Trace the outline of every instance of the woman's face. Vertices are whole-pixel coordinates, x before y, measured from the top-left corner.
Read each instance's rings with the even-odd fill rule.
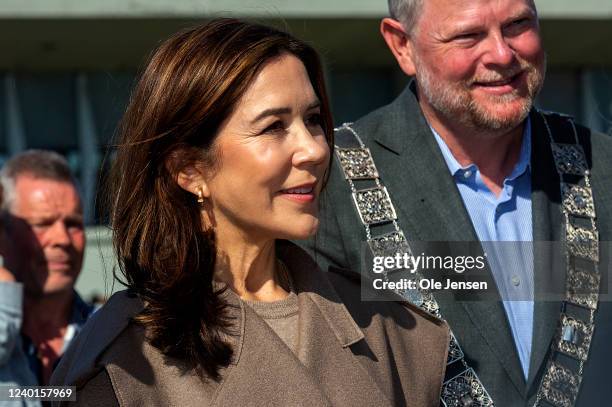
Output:
[[[330,154],[325,135],[321,125],[320,104],[314,91],[303,63],[293,55],[284,54],[265,65],[241,99],[233,112],[222,125],[212,147],[219,161],[209,177],[205,177],[205,194],[212,212],[212,223],[216,226],[217,234],[241,236],[259,240],[282,238],[289,239],[304,239],[315,233],[318,226],[318,199]]]

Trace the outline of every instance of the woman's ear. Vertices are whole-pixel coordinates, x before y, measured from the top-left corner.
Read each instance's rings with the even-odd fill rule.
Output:
[[[198,199],[210,198],[210,190],[201,170],[198,169],[194,166],[187,166],[177,173],[177,184],[183,189],[193,194],[198,197]]]
[[[204,175],[205,170],[201,164],[193,156],[193,152],[182,150],[176,150],[170,154],[166,161],[166,168],[180,187],[186,191],[191,193],[196,196],[198,200],[210,197],[210,191]]]

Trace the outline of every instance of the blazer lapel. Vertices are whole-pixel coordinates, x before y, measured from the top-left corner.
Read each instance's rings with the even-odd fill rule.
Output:
[[[399,222],[408,239],[414,241],[445,242],[475,242],[479,254],[484,252],[457,187],[450,173],[429,126],[420,110],[413,82],[389,108],[385,113],[389,118],[371,135],[381,148],[373,148],[374,159],[380,171],[382,182],[388,187],[389,193],[398,213]],[[510,327],[492,275],[488,272],[484,277],[495,292],[495,296],[480,295],[470,296],[470,301],[459,301],[469,318],[490,347],[520,393],[524,392],[525,382]],[[442,312],[451,327],[456,323],[456,296],[437,295]]]
[[[279,256],[289,266],[298,296],[300,312],[299,321],[299,332],[298,357],[301,362],[310,372],[334,405],[342,405],[359,406],[375,400],[378,406],[391,406],[390,402],[381,389],[377,386],[376,381],[354,355],[349,347],[366,338],[338,296],[331,284],[312,259],[294,245],[289,243],[279,249]]]
[[[548,136],[541,117],[534,110],[531,114],[532,132],[532,202],[534,253],[534,280],[535,300],[533,337],[528,384],[528,393],[535,392],[540,382],[541,372],[552,339],[555,334],[560,311],[561,302],[559,296],[565,291],[565,262],[562,253],[563,248],[560,242],[564,242],[562,227],[563,222],[560,207],[560,196],[559,177],[556,171],[553,159]],[[549,242],[558,242],[553,244]]]
[[[299,359],[314,375],[333,405],[359,406],[364,404],[368,400],[376,400],[376,406],[389,406],[393,405],[378,386],[376,381],[352,353],[349,347],[351,341],[346,340],[341,342],[336,335],[316,335],[321,332],[330,332],[330,325],[324,314],[311,295],[300,295],[300,317],[299,326],[300,338],[306,338],[299,345]],[[321,299],[324,303],[329,300]]]
[[[434,138],[430,128],[422,114],[416,98],[410,85],[390,107],[386,113],[389,117],[380,128],[369,134],[382,148],[377,148],[373,151],[375,161],[381,172],[381,179],[388,189],[407,237],[412,240],[441,241],[478,241],[476,234],[457,188]]]
[[[288,265],[298,297],[299,311],[297,355],[292,352],[273,331],[250,307],[240,304],[244,311],[244,326],[239,354],[235,362],[238,366],[229,372],[215,400],[215,405],[239,405],[250,394],[262,394],[261,404],[272,405],[302,405],[306,399],[311,406],[363,406],[374,400],[378,406],[392,406],[386,396],[349,348],[353,344],[364,339],[364,335],[357,325],[325,276],[310,257],[289,242],[278,242],[277,247],[279,257]],[[279,391],[279,382],[286,391]]]
[[[266,323],[249,307],[243,304],[245,318],[242,348],[237,365],[228,372],[214,399],[214,405],[223,406],[244,405],[244,400],[249,400],[254,405],[272,405],[276,406],[291,405],[299,405],[308,400],[309,405],[320,407],[333,405],[320,384],[310,370],[305,367]]]

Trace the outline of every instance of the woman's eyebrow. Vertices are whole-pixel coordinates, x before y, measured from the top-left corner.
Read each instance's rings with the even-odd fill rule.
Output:
[[[291,109],[287,107],[282,107],[280,108],[272,108],[266,109],[259,113],[252,121],[253,124],[269,116],[274,115],[278,115],[291,113]],[[319,108],[321,104],[319,100],[316,100],[309,104],[306,110],[310,110],[312,109]]]
[[[291,109],[287,107],[283,107],[281,108],[272,108],[266,109],[259,113],[252,121],[252,123],[255,123],[259,121],[268,116],[286,114],[291,112]]]

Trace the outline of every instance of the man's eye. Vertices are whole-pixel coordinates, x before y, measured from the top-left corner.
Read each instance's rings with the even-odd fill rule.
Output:
[[[530,28],[531,19],[527,18],[521,18],[511,22],[505,29],[506,33],[510,35],[517,34],[521,33],[526,30]]]
[[[478,42],[484,34],[479,32],[466,32],[454,36],[451,41],[459,45],[466,46],[472,46],[478,43]]]
[[[528,22],[529,20],[526,18],[523,18],[516,20],[511,23],[513,25],[522,25]]]
[[[475,32],[470,32],[472,33],[463,33],[458,35],[453,38],[456,40],[472,40],[477,39],[480,34]]]
[[[73,221],[75,222],[67,222],[65,226],[66,226],[67,229],[74,230],[83,230],[84,228],[84,224],[81,222]]]

